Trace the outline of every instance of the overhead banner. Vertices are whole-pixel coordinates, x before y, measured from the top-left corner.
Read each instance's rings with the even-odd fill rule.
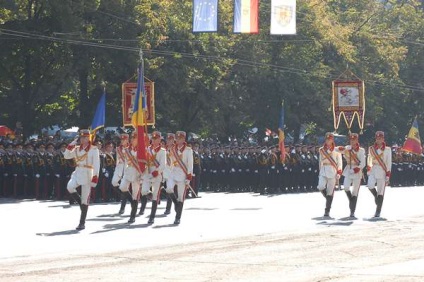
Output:
[[[364,125],[365,103],[364,81],[360,80],[345,81],[341,80],[332,81],[333,103],[334,127],[336,131],[339,127],[340,121],[343,117],[349,132],[355,118],[357,116],[359,127],[362,133]]]
[[[271,35],[289,35],[296,34],[296,0],[271,0],[271,27],[270,31]]]
[[[218,26],[218,0],[193,0],[193,33],[200,32],[217,32]]]
[[[132,126],[132,117],[134,106],[135,98],[137,90],[137,83],[131,82],[129,83],[127,82],[122,84],[122,102],[123,124],[125,126]],[[145,87],[146,99],[147,106],[146,117],[146,125],[154,125],[155,123],[154,85],[155,82],[149,81],[144,83]]]

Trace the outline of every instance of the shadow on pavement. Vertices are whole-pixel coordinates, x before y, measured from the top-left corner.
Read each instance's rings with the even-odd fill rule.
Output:
[[[252,210],[262,210],[262,208],[232,208],[234,209],[229,209],[232,210],[236,211],[238,210],[243,211],[243,210],[247,211]]]
[[[354,223],[352,222],[354,221],[341,221],[343,222],[337,221],[330,222],[324,221],[320,222],[318,222],[317,225],[321,225],[334,226],[349,226]]]
[[[217,210],[219,208],[198,208],[192,207],[194,208],[187,208],[184,210],[205,210],[209,211],[213,210]]]
[[[81,231],[77,230],[73,229],[74,230],[68,230],[55,232],[47,233],[36,233],[37,236],[52,236],[69,235],[76,234],[80,232]]]
[[[158,229],[161,228],[178,227],[179,225],[177,224],[169,224],[165,225],[154,225],[152,228]]]
[[[378,217],[374,217],[370,218],[365,218],[362,220],[366,221],[373,222],[383,221],[387,221],[387,220],[386,218]]]

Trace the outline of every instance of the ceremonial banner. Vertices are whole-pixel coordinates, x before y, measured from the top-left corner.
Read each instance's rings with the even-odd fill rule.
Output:
[[[403,145],[402,149],[400,150],[407,152],[415,154],[420,155],[422,154],[422,150],[419,132],[418,127],[417,119],[415,118],[411,128],[408,135],[407,139]]]
[[[270,33],[273,35],[285,35],[296,34],[296,0],[271,0],[271,26]]]
[[[358,119],[359,127],[362,131],[364,124],[365,103],[364,92],[364,82],[360,80],[345,81],[341,80],[332,81],[333,103],[334,127],[336,131],[339,126],[342,115],[347,127],[350,131],[355,115]]]
[[[254,33],[252,34],[258,33],[258,12],[259,0],[234,0],[234,33]]]
[[[133,126],[132,118],[137,89],[137,83],[131,82],[129,83],[127,82],[122,84],[122,102],[123,124],[125,126]],[[154,82],[148,81],[144,83],[146,98],[146,121],[147,125],[154,125],[155,121],[154,86]]]
[[[217,32],[218,22],[218,0],[193,0],[193,32]]]

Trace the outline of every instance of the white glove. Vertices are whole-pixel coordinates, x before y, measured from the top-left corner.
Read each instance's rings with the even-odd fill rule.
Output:
[[[60,175],[59,174],[55,174],[55,177],[60,178]]]
[[[387,175],[385,179],[386,184],[390,183],[389,182],[389,177]]]
[[[338,173],[336,176],[337,181],[338,180],[340,179],[340,175]]]
[[[103,175],[107,178],[109,178],[109,173],[107,172]]]
[[[102,172],[105,173],[106,171],[105,167],[104,169],[103,167]]]
[[[40,178],[40,174],[36,174],[36,176],[35,174],[36,178]]]
[[[185,185],[189,185],[190,184],[190,180],[186,179],[185,181]]]
[[[17,174],[13,174],[13,176],[17,177]]]
[[[8,175],[8,173],[4,173],[4,176],[7,177]]]

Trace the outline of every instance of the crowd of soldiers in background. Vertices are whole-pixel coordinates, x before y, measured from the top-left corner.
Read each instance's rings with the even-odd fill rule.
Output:
[[[195,190],[206,192],[254,192],[264,194],[297,193],[317,191],[318,173],[319,146],[293,145],[285,145],[285,161],[282,160],[278,146],[240,146],[205,143],[194,141],[192,143],[194,158]],[[0,197],[28,198],[65,200],[69,197],[66,188],[70,175],[74,170],[75,164],[73,160],[66,160],[63,155],[67,144],[58,138],[45,136],[44,140],[33,140],[25,143],[0,140]],[[104,137],[104,142],[98,141],[96,145],[100,148],[101,170],[98,186],[92,189],[91,196],[91,202],[99,202],[118,201],[120,193],[110,184],[115,168],[115,149],[119,141],[119,136],[108,135]],[[419,186],[424,185],[424,157],[402,152],[399,147],[392,147],[393,159],[391,182],[391,187],[408,186]],[[362,184],[367,183],[364,178]],[[344,183],[342,178],[339,183]]]

